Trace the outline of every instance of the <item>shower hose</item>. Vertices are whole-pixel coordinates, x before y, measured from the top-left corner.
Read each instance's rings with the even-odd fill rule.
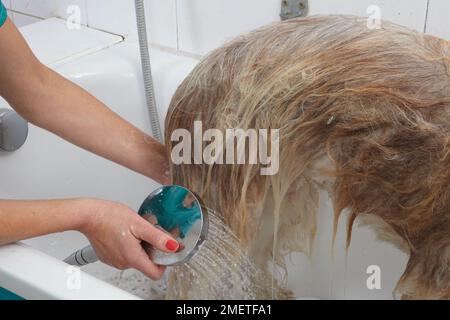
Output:
[[[163,143],[163,138],[155,99],[151,63],[149,51],[144,4],[144,0],[135,0],[135,4],[137,25],[141,60],[142,68],[145,90],[146,102],[148,110],[152,133],[153,137],[160,142]]]

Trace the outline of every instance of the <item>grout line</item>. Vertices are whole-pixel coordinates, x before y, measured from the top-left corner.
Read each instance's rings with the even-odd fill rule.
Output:
[[[31,14],[22,12],[12,9],[8,9],[9,12],[10,10],[10,12],[18,14],[23,15],[37,19],[43,20],[47,18],[39,17],[41,16],[36,16]]]
[[[125,41],[127,37],[124,35],[115,33],[110,31],[95,27],[87,25],[84,25],[86,28],[95,30],[112,35],[117,36],[121,38],[122,38],[121,42]]]
[[[190,58],[198,60],[202,60],[204,57],[204,55],[193,53],[181,50],[178,50],[179,55]]]
[[[86,26],[89,27],[90,27],[89,18],[89,13],[87,0],[84,0],[84,7],[86,12],[85,16],[86,14]]]
[[[429,15],[430,4],[430,0],[427,0],[427,4],[425,18],[424,28],[423,32],[426,33],[427,31]]]
[[[176,42],[177,50],[180,51],[180,47],[179,30],[179,19],[178,4],[178,0],[173,0],[175,5],[175,15],[176,33]]]
[[[174,48],[154,43],[150,43],[150,46],[153,48],[173,54],[179,56],[193,59],[197,60],[201,60],[203,57],[203,55],[196,54],[184,51],[179,50]]]

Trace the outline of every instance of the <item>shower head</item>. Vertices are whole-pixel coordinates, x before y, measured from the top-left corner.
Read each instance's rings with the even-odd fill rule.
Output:
[[[161,187],[150,194],[140,207],[138,213],[147,220],[151,222],[156,222],[156,226],[164,230],[169,232],[179,240],[183,244],[177,252],[173,253],[167,253],[155,249],[148,244],[144,244],[144,248],[151,258],[154,263],[161,265],[170,266],[183,264],[192,258],[198,252],[207,236],[209,224],[208,221],[208,210],[205,206],[200,198],[193,192],[183,187],[175,185]]]
[[[152,223],[157,227],[169,232],[181,242],[180,249],[174,253],[168,253],[157,250],[147,243],[143,243],[143,247],[154,263],[159,265],[168,266],[180,265],[190,260],[200,249],[208,233],[209,224],[208,209],[197,195],[191,191],[183,187],[175,185],[170,185],[161,187],[152,192],[143,202],[138,212],[143,218]],[[93,248],[88,246],[73,253],[63,261],[71,265],[81,266],[98,261],[98,258]]]

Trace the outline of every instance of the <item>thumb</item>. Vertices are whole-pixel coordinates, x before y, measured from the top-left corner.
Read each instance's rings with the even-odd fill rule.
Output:
[[[168,252],[176,252],[179,248],[179,243],[171,235],[160,229],[154,226],[150,223],[143,219],[138,230],[138,235],[140,239],[150,244],[155,248],[161,251]]]

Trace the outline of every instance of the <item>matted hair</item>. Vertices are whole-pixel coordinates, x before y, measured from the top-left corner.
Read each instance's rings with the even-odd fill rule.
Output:
[[[166,141],[168,153],[172,150],[171,134],[175,129],[184,128],[192,132],[194,121],[201,120],[205,128],[280,129],[280,170],[275,176],[260,176],[260,165],[171,165],[171,171],[174,183],[184,185],[200,194],[208,206],[222,214],[226,222],[262,267],[272,255],[279,265],[283,265],[283,255],[293,251],[309,252],[315,235],[318,188],[327,188],[334,203],[335,226],[344,208],[350,213],[348,236],[349,244],[353,221],[360,215],[382,219],[384,236],[410,253],[409,263],[395,290],[404,298],[450,299],[450,45],[447,41],[386,22],[378,29],[369,30],[364,19],[348,16],[314,16],[277,23],[239,37],[208,55],[179,87],[172,101],[166,122]],[[272,226],[273,234],[261,234],[265,222]]]

